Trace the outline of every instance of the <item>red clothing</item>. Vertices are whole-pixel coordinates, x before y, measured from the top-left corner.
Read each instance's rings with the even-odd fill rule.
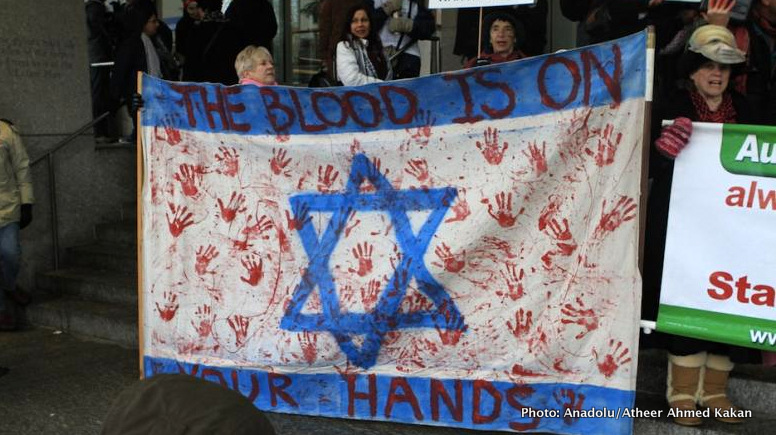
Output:
[[[494,64],[507,62],[524,58],[526,57],[521,51],[516,50],[507,55],[500,55],[492,53],[488,54],[483,54],[479,59],[488,59],[490,64]],[[476,66],[478,58],[471,58],[464,66],[465,69],[471,68]]]

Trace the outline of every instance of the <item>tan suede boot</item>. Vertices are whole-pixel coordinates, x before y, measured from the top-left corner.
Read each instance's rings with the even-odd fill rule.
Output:
[[[707,355],[704,351],[697,354],[686,356],[678,356],[670,354],[668,356],[667,399],[672,411],[675,424],[686,426],[696,426],[702,424],[702,420],[698,415],[693,415],[697,409],[696,403],[700,387],[701,372],[706,360]]]
[[[706,366],[702,384],[701,405],[710,408],[711,414],[719,421],[732,424],[740,424],[745,420],[741,416],[742,410],[733,404],[726,396],[726,390],[730,372],[734,365],[727,356],[709,354],[706,362]]]

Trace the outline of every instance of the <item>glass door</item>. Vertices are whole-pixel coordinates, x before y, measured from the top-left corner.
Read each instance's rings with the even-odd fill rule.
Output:
[[[285,46],[285,71],[284,84],[295,86],[307,86],[312,76],[320,70],[322,62],[318,57],[318,13],[321,0],[291,0],[289,10],[287,9],[288,25],[282,27],[287,29],[283,36],[289,38]]]

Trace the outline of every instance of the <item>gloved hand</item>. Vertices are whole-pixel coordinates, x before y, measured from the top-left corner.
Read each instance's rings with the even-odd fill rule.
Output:
[[[413,21],[411,18],[403,17],[395,17],[390,20],[389,25],[389,29],[391,32],[408,33],[412,32],[413,25]]]
[[[19,225],[20,229],[24,229],[26,227],[31,223],[33,219],[32,208],[32,204],[21,204],[21,208],[20,219]]]
[[[134,93],[131,98],[129,105],[130,111],[134,117],[139,109],[140,110],[144,105],[144,101],[142,95],[138,93]]]
[[[391,16],[392,13],[401,9],[402,5],[402,0],[387,0],[382,6],[382,8],[386,14],[386,15]]]
[[[672,124],[663,128],[660,136],[654,143],[660,153],[674,160],[682,150],[688,143],[692,133],[692,121],[684,117],[677,117]]]

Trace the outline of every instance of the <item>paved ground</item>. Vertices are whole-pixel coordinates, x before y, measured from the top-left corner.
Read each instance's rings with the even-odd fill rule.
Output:
[[[0,435],[79,435],[98,434],[105,416],[113,400],[121,390],[138,379],[138,355],[136,350],[125,349],[111,344],[82,339],[40,328],[10,333],[0,333],[0,367],[10,368],[9,372],[0,378]],[[296,416],[279,414],[268,414],[279,435],[331,435],[354,434],[376,435],[393,434],[453,435],[462,434],[488,434],[484,432],[443,428]]]

